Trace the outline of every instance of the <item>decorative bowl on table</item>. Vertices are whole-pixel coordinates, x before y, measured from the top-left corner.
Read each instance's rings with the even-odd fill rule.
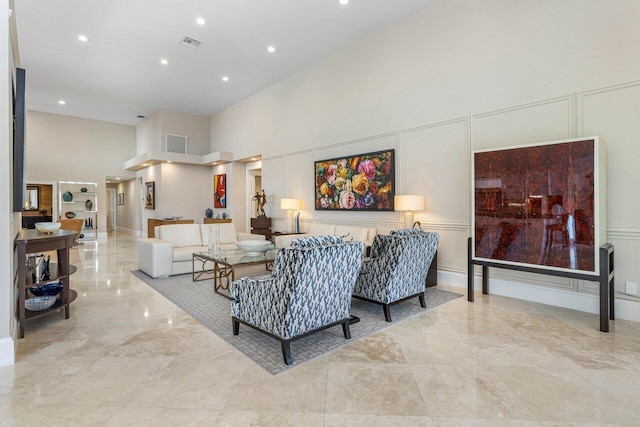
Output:
[[[60,229],[61,225],[61,223],[57,222],[36,222],[35,225],[36,229],[41,232],[46,233],[51,233]]]
[[[55,304],[57,296],[36,296],[38,297],[29,298],[25,299],[24,303],[27,310],[32,311],[41,311],[49,308]]]
[[[263,254],[268,249],[272,248],[272,242],[265,240],[244,240],[240,241],[237,241],[236,244],[237,247],[245,252],[250,256],[258,256]]]
[[[40,285],[35,285],[28,288],[31,293],[36,296],[55,296],[59,294],[63,289],[63,285],[60,281],[56,281]]]

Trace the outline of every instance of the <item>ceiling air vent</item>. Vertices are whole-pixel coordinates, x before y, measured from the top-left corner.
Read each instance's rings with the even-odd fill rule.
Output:
[[[197,48],[203,43],[195,39],[186,36],[179,42],[182,44],[193,48]]]
[[[184,136],[180,136],[176,135],[166,134],[166,151],[168,152],[186,154],[187,142],[187,138]]]

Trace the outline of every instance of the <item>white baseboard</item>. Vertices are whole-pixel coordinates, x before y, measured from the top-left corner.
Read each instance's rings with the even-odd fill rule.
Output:
[[[132,234],[133,236],[137,238],[141,238],[142,232],[139,230],[134,230],[118,226],[117,227],[116,225],[115,230]]]
[[[544,304],[581,311],[595,314],[599,314],[599,297],[594,295],[521,283],[489,278],[489,294],[505,296]],[[640,303],[624,299],[616,298],[615,303],[615,314],[616,318],[640,322]],[[438,283],[446,284],[467,289],[467,274],[438,270]],[[481,278],[475,275],[474,288],[477,290],[481,289]]]
[[[0,339],[0,367],[4,366],[13,365],[15,362],[15,341],[10,337]]]

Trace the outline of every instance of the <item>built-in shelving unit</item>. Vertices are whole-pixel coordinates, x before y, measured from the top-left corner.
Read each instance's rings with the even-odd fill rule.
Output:
[[[59,209],[59,216],[61,219],[70,218],[76,218],[83,219],[84,223],[81,234],[81,240],[95,240],[98,236],[98,210],[97,183],[89,182],[59,181],[58,185]]]

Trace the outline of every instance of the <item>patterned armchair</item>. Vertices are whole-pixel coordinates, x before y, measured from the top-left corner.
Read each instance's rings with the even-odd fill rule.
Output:
[[[370,258],[364,260],[360,274],[358,278],[352,296],[365,300],[383,305],[386,321],[391,322],[390,305],[418,296],[421,306],[426,307],[424,296],[426,285],[426,278],[429,267],[436,252],[439,238],[438,233],[424,232],[418,228],[412,228],[392,231],[390,236],[377,235],[373,242]]]
[[[292,363],[290,348],[290,342],[309,334],[341,323],[345,339],[351,339],[349,325],[352,291],[362,263],[364,242],[343,242],[338,236],[318,236],[296,239],[289,248],[280,249],[276,257],[271,275],[242,278],[231,283],[230,287],[233,330],[234,335],[238,335],[240,322],[260,331],[280,341],[284,360],[287,365]]]

